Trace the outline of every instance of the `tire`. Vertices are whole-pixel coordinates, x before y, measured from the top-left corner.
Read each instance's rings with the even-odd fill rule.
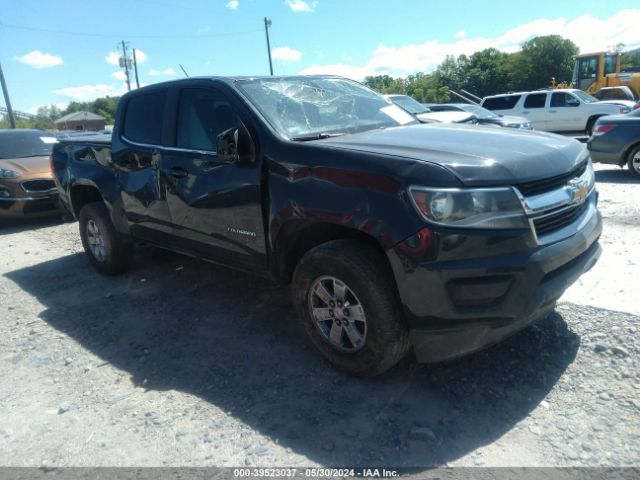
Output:
[[[593,117],[588,120],[585,130],[585,134],[589,137],[591,137],[593,131],[593,127],[595,123],[599,117]]]
[[[409,338],[392,273],[383,256],[374,248],[363,243],[346,240],[335,240],[316,247],[305,254],[296,267],[293,277],[293,301],[303,330],[316,349],[337,368],[355,376],[368,377],[380,374],[397,364],[409,351]],[[334,329],[339,329],[341,334],[333,336]],[[341,296],[344,304],[340,306]]]
[[[632,148],[627,157],[627,165],[630,173],[636,178],[640,178],[640,145],[638,145]]]
[[[92,202],[82,207],[79,216],[79,226],[82,243],[86,254],[89,261],[97,271],[104,275],[112,275],[124,272],[128,269],[131,263],[133,251],[133,245],[130,239],[115,230],[106,207],[103,202]]]

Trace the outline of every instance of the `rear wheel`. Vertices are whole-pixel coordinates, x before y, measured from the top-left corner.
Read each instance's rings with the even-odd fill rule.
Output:
[[[131,262],[133,250],[133,246],[130,239],[116,231],[112,223],[106,206],[101,202],[92,202],[82,208],[79,215],[79,228],[84,249],[90,263],[101,273],[105,275],[113,275],[127,270]]]
[[[640,144],[631,150],[627,158],[627,165],[631,174],[636,178],[640,178]]]
[[[400,361],[406,354],[409,348],[409,339],[395,285],[391,280],[393,276],[383,256],[374,248],[362,243],[345,240],[336,240],[319,246],[306,253],[294,271],[293,288],[294,304],[304,331],[317,350],[334,365],[351,374],[359,376],[373,376],[384,372]]]

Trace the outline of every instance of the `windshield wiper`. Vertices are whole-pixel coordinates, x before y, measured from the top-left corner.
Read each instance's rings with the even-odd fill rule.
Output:
[[[323,132],[319,133],[304,135],[289,138],[294,141],[309,141],[329,138],[336,137],[344,135],[344,133],[330,133]]]

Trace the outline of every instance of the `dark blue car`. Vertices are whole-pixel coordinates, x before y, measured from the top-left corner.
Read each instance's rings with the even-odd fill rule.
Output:
[[[626,163],[630,171],[635,177],[640,178],[640,109],[636,109],[629,113],[622,115],[610,115],[599,118],[594,127],[592,137],[587,141],[593,162],[613,164],[623,167]]]

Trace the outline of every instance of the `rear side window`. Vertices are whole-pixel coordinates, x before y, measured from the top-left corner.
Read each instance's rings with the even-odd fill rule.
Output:
[[[154,145],[160,145],[162,138],[162,131],[167,93],[166,89],[154,92],[135,96],[128,101],[126,108],[124,124],[124,136],[128,139],[136,142]]]
[[[507,95],[509,96],[504,96],[489,98],[485,100],[482,104],[483,107],[489,110],[506,110],[514,108],[521,96],[519,95]]]
[[[526,97],[524,104],[524,108],[544,108],[547,94],[545,93],[540,93],[536,94],[531,94]]]

